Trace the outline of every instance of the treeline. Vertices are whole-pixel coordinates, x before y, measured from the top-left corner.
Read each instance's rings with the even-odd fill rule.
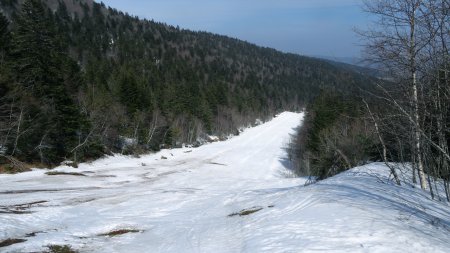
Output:
[[[225,135],[237,132],[237,128],[251,124],[258,118],[265,120],[281,110],[293,110],[301,108],[322,89],[340,89],[351,90],[370,83],[370,79],[364,76],[319,60],[291,54],[284,54],[272,49],[259,47],[239,40],[204,32],[193,32],[164,24],[138,18],[89,0],[9,0],[0,2],[1,11],[0,26],[0,163],[20,167],[21,162],[55,164],[67,159],[77,162],[114,152],[132,154],[195,142],[208,134]]]
[[[337,92],[331,92],[324,90],[320,94],[312,103],[307,106],[305,118],[301,127],[290,143],[290,151],[297,173],[303,176],[313,176],[320,180],[333,176],[348,169],[373,161],[381,160],[381,156],[378,148],[379,142],[373,124],[367,114],[366,109],[361,100],[361,94],[344,94]]]
[[[367,42],[366,53],[369,62],[377,64],[382,72],[388,74],[386,80],[379,80],[373,90],[365,90],[360,94],[340,96],[324,92],[309,105],[304,126],[293,143],[292,148],[299,173],[316,176],[320,180],[350,168],[371,161],[384,161],[391,169],[392,177],[397,184],[401,184],[397,172],[402,169],[388,162],[412,165],[413,175],[412,182],[419,183],[422,189],[428,190],[433,198],[442,198],[435,192],[445,189],[447,201],[450,201],[450,155],[449,151],[450,139],[450,60],[449,53],[450,43],[449,2],[444,0],[432,1],[400,0],[394,1],[379,0],[366,2],[365,10],[376,17],[377,23],[371,30],[359,32]]]

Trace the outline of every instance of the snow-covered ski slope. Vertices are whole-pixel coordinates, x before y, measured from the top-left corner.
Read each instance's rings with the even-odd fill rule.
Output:
[[[6,239],[26,239],[22,243],[0,248],[0,252],[42,252],[49,244],[69,245],[80,252],[206,252],[395,252],[450,252],[450,208],[445,204],[430,200],[427,194],[409,185],[398,187],[388,181],[388,170],[380,163],[354,169],[314,185],[303,186],[305,179],[287,177],[286,156],[283,147],[304,115],[293,113],[283,113],[269,123],[250,129],[228,141],[209,144],[195,149],[164,150],[160,153],[137,158],[119,156],[102,159],[90,164],[83,164],[77,169],[65,167],[56,168],[57,172],[75,172],[83,175],[47,175],[41,170],[15,175],[0,175],[0,242]],[[112,236],[105,235],[117,231],[124,234]]]

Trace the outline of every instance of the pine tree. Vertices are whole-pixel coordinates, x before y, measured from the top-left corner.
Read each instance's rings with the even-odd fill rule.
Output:
[[[54,27],[47,15],[44,8],[39,0],[26,0],[23,5],[21,14],[18,17],[16,21],[17,28],[14,32],[13,43],[14,47],[12,52],[15,59],[14,65],[16,73],[18,74],[20,83],[26,88],[31,89],[37,95],[45,95],[51,90],[49,86],[55,82],[47,79],[55,77],[49,75],[53,70],[50,69],[56,65],[55,58],[57,52]]]
[[[7,132],[9,129],[8,109],[10,109],[9,102],[7,98],[7,94],[9,93],[7,82],[5,76],[7,76],[6,71],[5,65],[4,63],[9,42],[9,34],[8,27],[9,23],[5,16],[0,12],[0,145],[3,146],[8,139]],[[0,163],[2,162],[0,157]]]
[[[0,118],[1,118],[3,111],[7,111],[6,107],[6,96],[8,92],[7,77],[8,73],[5,62],[9,47],[10,43],[10,33],[8,29],[9,22],[4,15],[0,11]]]
[[[17,81],[25,92],[33,96],[32,102],[33,114],[28,116],[34,118],[33,122],[29,122],[29,127],[34,129],[27,134],[28,138],[23,137],[21,141],[21,154],[28,160],[38,155],[42,162],[53,163],[58,162],[67,157],[79,138],[83,120],[78,108],[68,93],[67,88],[78,84],[73,84],[73,68],[68,68],[70,60],[61,47],[55,26],[52,22],[51,14],[46,12],[40,0],[26,0],[23,5],[21,13],[16,22],[17,27],[13,37],[14,47],[12,51],[14,58],[13,67],[15,71]]]
[[[9,25],[9,22],[5,16],[0,11],[0,68],[1,68],[5,60],[6,55],[6,51],[7,51],[10,45],[10,34],[8,29]]]

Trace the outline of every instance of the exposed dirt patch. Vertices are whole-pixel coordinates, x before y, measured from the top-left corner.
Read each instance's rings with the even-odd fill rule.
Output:
[[[58,189],[60,188],[52,189],[36,189],[24,190],[20,190],[6,191],[0,192],[0,194],[25,194],[30,193],[49,192],[54,192],[71,191],[86,190],[90,190],[103,189],[100,187],[82,187],[78,188],[66,188]]]
[[[228,165],[220,163],[214,162],[209,162],[208,164],[217,165],[222,166],[226,166]]]
[[[0,160],[0,174],[15,174],[30,171],[34,168],[42,169],[49,168],[49,165],[45,165],[40,163],[27,163],[19,161],[14,158],[10,157],[8,157],[8,159],[2,161],[1,157]],[[8,162],[9,159],[13,159],[9,161]]]
[[[32,170],[26,165],[22,166],[16,166],[8,164],[3,164],[1,165],[0,166],[0,174],[14,174],[30,171]]]
[[[40,232],[34,232],[26,234],[25,236],[29,238],[30,237],[35,237],[37,234],[44,233],[46,232],[38,231]]]
[[[181,171],[168,171],[170,172],[166,172],[158,174],[157,176],[160,177],[169,175],[178,173]]]
[[[247,216],[262,210],[264,208],[262,207],[251,207],[253,208],[245,209],[244,209],[238,212],[230,214],[229,216],[228,214],[228,217],[241,216]]]
[[[26,241],[25,239],[7,239],[3,241],[0,241],[0,249],[1,247],[5,247],[15,244],[22,243]]]
[[[44,253],[77,253],[79,252],[71,248],[71,246],[67,245],[50,245],[46,247],[50,250]]]
[[[27,203],[15,205],[13,207],[20,209],[28,209],[34,206],[39,205],[44,203],[48,203],[48,201],[44,200],[40,201],[38,201]]]
[[[34,212],[30,211],[20,211],[16,210],[2,209],[4,210],[0,210],[0,214],[30,214]]]
[[[33,202],[21,204],[6,206],[0,206],[0,213],[21,214],[28,214],[33,212],[27,210],[33,207],[40,206],[42,206],[40,205],[46,203],[49,201],[37,201]]]
[[[86,177],[86,175],[81,173],[73,172],[67,172],[53,171],[49,171],[51,172],[47,172],[44,174],[51,176],[67,175],[74,176],[79,176]]]
[[[38,235],[39,234],[44,234],[48,232],[52,231],[54,232],[58,230],[56,229],[50,229],[52,230],[44,231],[37,231],[29,233],[26,234],[25,237],[28,238],[34,237]]]
[[[97,200],[97,198],[81,198],[77,199],[74,199],[73,202],[69,203],[73,205],[74,205],[86,203],[91,202]]]
[[[138,233],[142,232],[141,230],[131,229],[121,229],[117,230],[114,230],[107,233],[101,234],[98,235],[101,236],[106,236],[111,237],[118,236],[130,233]]]
[[[115,178],[118,176],[114,175],[97,175],[92,177],[99,178]]]
[[[165,190],[161,192],[164,193],[183,193],[190,194],[195,193],[201,190],[202,189],[192,188],[177,188],[179,189],[169,190]]]

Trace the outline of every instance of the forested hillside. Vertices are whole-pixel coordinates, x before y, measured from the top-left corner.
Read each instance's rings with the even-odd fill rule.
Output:
[[[256,118],[265,119],[282,110],[302,108],[323,89],[331,90],[358,91],[358,86],[370,85],[370,79],[349,70],[320,60],[279,52],[273,49],[261,47],[236,39],[204,32],[193,32],[153,21],[142,20],[90,0],[2,0],[0,18],[0,147],[1,163],[20,168],[20,161],[56,164],[65,159],[77,161],[97,157],[110,152],[135,153],[194,142],[206,134],[224,135],[237,132],[238,127],[254,123]]]

